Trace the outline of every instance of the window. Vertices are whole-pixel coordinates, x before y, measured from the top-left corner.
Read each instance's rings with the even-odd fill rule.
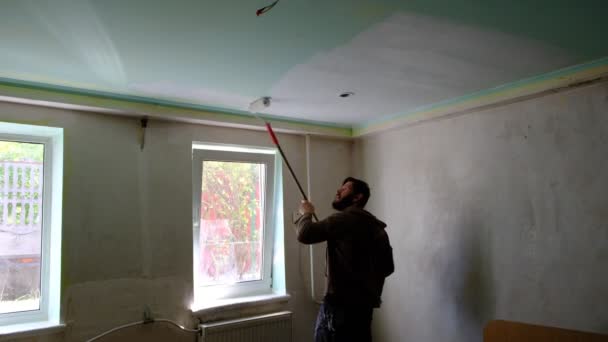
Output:
[[[275,191],[278,187],[276,181],[275,161],[276,157],[274,149],[249,148],[218,145],[195,145],[193,149],[193,186],[194,274],[195,302],[202,302],[248,295],[267,294],[271,292],[272,284],[274,222],[276,218]]]
[[[0,122],[0,332],[10,332],[20,325],[34,323],[59,324],[60,260],[61,239],[62,129]]]

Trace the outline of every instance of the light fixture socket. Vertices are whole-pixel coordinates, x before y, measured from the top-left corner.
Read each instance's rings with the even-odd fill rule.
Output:
[[[258,99],[249,104],[249,112],[253,113],[257,113],[260,112],[271,105],[271,97],[266,96]]]

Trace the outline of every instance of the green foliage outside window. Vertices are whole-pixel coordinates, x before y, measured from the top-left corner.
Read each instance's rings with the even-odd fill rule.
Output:
[[[262,201],[264,169],[264,165],[252,163],[204,161],[201,206],[201,218],[205,221],[220,220],[227,221],[229,229],[218,232],[212,236],[208,236],[204,243],[209,254],[201,256],[203,265],[212,265],[209,276],[214,278],[224,273],[232,271],[237,272],[239,280],[251,280],[247,277],[259,277],[261,265],[261,217],[263,213]]]

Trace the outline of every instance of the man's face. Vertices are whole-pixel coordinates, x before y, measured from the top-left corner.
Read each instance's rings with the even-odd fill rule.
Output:
[[[355,199],[355,196],[353,192],[353,187],[352,182],[347,182],[341,186],[337,191],[334,201],[332,203],[332,207],[337,210],[341,211],[352,205]]]

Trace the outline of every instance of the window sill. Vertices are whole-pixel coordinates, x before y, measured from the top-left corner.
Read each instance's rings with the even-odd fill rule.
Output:
[[[18,338],[51,334],[61,332],[65,329],[66,325],[65,324],[46,322],[37,322],[35,323],[29,323],[9,325],[0,327],[0,341],[6,341]]]
[[[209,315],[228,310],[238,310],[278,303],[287,303],[290,298],[290,294],[268,294],[264,295],[260,295],[217,300],[194,304],[191,309],[192,315],[197,316]]]

